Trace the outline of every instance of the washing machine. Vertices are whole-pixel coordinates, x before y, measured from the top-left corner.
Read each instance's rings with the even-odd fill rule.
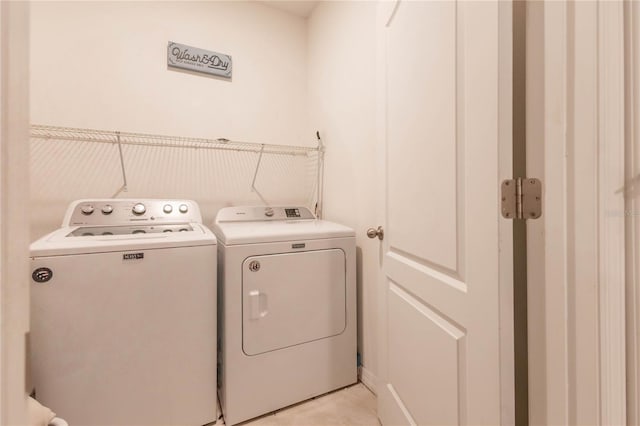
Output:
[[[355,383],[357,379],[355,233],[349,227],[318,219],[306,207],[228,207],[220,210],[215,220],[214,231],[218,240],[219,342],[219,397],[226,425],[233,425],[318,395]]]
[[[30,353],[31,379],[37,399],[73,425],[201,425],[214,423],[217,418],[216,393],[216,240],[214,234],[203,225],[198,205],[194,201],[172,200],[95,199],[75,201],[68,209],[61,228],[33,243],[30,248],[32,261]]]

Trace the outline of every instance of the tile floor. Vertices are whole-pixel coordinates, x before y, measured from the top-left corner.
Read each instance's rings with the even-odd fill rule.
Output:
[[[361,383],[354,385],[283,409],[243,423],[242,426],[379,426],[376,411],[376,396]],[[215,426],[224,425],[224,420],[219,420]]]

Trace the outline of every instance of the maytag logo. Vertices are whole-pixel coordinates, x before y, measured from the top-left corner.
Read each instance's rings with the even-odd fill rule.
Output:
[[[144,253],[126,253],[124,254],[123,255],[123,260],[130,260],[143,259],[144,257]]]

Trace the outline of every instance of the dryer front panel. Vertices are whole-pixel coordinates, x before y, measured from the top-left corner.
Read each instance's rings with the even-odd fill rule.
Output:
[[[339,249],[322,250],[248,257],[243,263],[243,283],[242,287],[243,299],[243,352],[248,355],[256,355],[337,335],[346,329],[346,284],[345,253]]]

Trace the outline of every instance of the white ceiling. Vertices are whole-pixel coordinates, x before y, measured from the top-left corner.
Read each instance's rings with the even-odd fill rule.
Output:
[[[291,0],[287,1],[285,0],[258,0],[267,5],[293,14],[303,18],[307,18],[311,13],[313,9],[319,1],[313,0]]]

